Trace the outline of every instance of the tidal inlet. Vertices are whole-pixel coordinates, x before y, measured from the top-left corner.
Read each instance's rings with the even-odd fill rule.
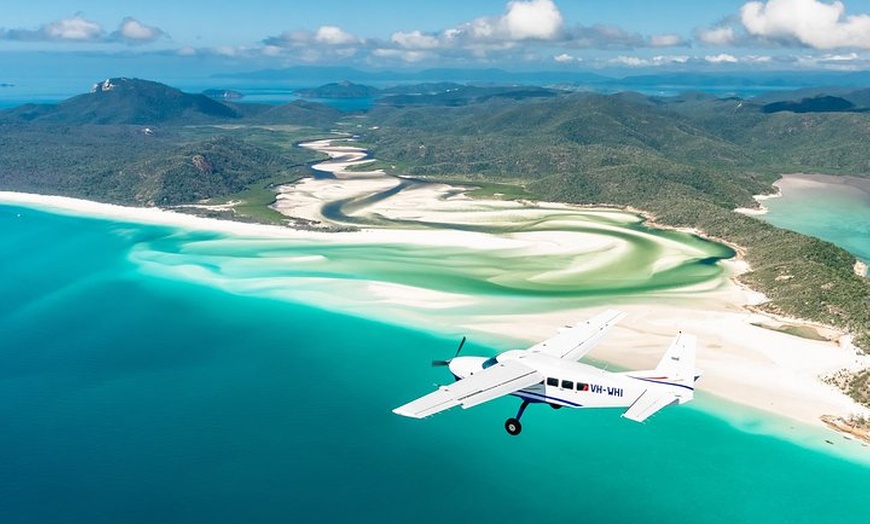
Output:
[[[350,145],[332,146],[328,140],[303,145],[328,153],[333,159],[314,167],[329,174],[281,188],[276,208],[292,219],[308,225],[309,231],[250,230],[254,235],[216,235],[182,241],[139,244],[130,257],[146,272],[206,281],[235,293],[248,293],[305,302],[384,321],[412,322],[440,332],[457,333],[471,329],[498,335],[499,329],[486,329],[489,324],[509,323],[536,315],[556,315],[569,319],[580,310],[636,298],[669,296],[688,299],[705,296],[725,287],[730,269],[719,262],[735,255],[731,249],[686,232],[657,230],[645,226],[640,216],[615,209],[583,208],[555,203],[469,198],[467,188],[386,176],[382,172],[349,171],[348,167],[365,165],[365,152]],[[528,324],[525,338],[534,339],[540,329]],[[541,329],[550,331],[560,324],[551,321]],[[512,338],[520,332],[510,330],[503,334]]]

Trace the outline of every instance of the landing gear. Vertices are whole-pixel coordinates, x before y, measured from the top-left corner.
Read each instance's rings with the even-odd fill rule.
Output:
[[[522,424],[520,423],[520,419],[528,405],[530,401],[524,400],[521,405],[519,409],[515,418],[509,418],[505,423],[505,428],[508,433],[513,436],[519,435],[522,430]]]
[[[510,435],[515,436],[519,434],[522,430],[522,426],[519,420],[515,418],[509,418],[505,423],[505,429]]]
[[[559,404],[555,404],[551,403],[552,404],[549,404],[552,409],[557,410],[562,408],[563,406]]]

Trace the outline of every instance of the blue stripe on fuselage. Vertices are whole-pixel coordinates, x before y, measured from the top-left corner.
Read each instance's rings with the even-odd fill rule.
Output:
[[[626,375],[631,378],[642,381],[671,386],[678,387],[686,389],[690,391],[694,391],[694,387],[683,384],[679,384],[670,382],[667,382],[645,378],[630,376],[632,375]]]
[[[541,394],[524,390],[521,390],[511,394],[527,400],[547,403],[552,402],[556,402],[575,407],[581,407],[583,405],[562,399],[551,397]]]

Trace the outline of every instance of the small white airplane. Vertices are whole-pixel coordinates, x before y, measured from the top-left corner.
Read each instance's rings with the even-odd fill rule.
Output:
[[[432,362],[433,366],[446,365],[457,381],[393,410],[397,414],[414,418],[423,418],[459,405],[469,408],[505,395],[516,396],[523,400],[515,417],[507,419],[504,427],[510,435],[518,435],[522,429],[520,419],[530,403],[546,403],[556,409],[563,407],[580,408],[606,408],[629,407],[621,416],[640,423],[664,407],[674,404],[683,404],[693,399],[694,383],[699,377],[695,367],[696,336],[679,333],[654,371],[610,372],[579,362],[625,315],[620,311],[608,310],[588,320],[563,329],[555,336],[524,350],[509,350],[491,358],[466,356],[458,357],[465,340],[464,336],[455,355],[451,360]]]

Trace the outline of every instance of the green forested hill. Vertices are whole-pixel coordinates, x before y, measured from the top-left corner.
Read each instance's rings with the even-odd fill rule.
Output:
[[[345,115],[341,111],[327,105],[306,101],[295,101],[285,104],[270,106],[258,106],[256,111],[250,111],[248,104],[237,104],[239,110],[248,110],[250,114],[245,118],[245,123],[269,125],[274,124],[293,125],[311,127],[322,129],[329,129]]]
[[[335,83],[330,83],[314,88],[300,89],[296,91],[297,96],[308,98],[362,98],[373,97],[379,95],[381,91],[374,87],[366,85],[358,84],[346,81]]]
[[[585,94],[551,100],[482,104],[468,108],[389,110],[373,111],[372,118],[381,128],[366,139],[375,145],[377,157],[408,167],[412,174],[481,176],[506,182],[516,181],[547,197],[586,203],[614,202],[629,195],[644,201],[661,196],[694,197],[733,207],[752,204],[752,195],[768,191],[769,185],[776,177],[772,173],[762,174],[753,169],[755,157],[747,148],[721,137],[683,115],[648,102],[637,103],[631,97]]]
[[[139,126],[87,126],[9,125],[0,128],[0,188],[41,193],[59,194],[101,201],[140,205],[174,205],[235,193],[256,182],[268,179],[286,180],[297,177],[299,166],[315,157],[311,152],[299,149],[280,150],[256,145],[220,134],[204,139],[191,138],[185,131],[160,128],[147,135]]]
[[[216,100],[203,94],[190,94],[157,82],[127,78],[112,78],[96,84],[91,92],[79,95],[56,104],[26,104],[16,108],[0,111],[0,124],[32,124],[77,126],[98,125],[184,126],[212,124],[246,125],[251,124],[274,124],[306,126],[328,128],[344,115],[338,110],[322,104],[304,101],[295,101],[278,105],[227,102]]]
[[[279,177],[286,179],[292,178],[291,170],[298,164],[300,159],[296,159],[228,137],[217,137],[179,148],[166,155],[154,158],[146,158],[117,172],[118,180],[131,180],[135,188],[133,195],[135,202],[161,206],[188,203],[214,197],[236,193],[259,181]]]
[[[228,105],[201,94],[188,94],[160,83],[137,79],[123,78],[112,78],[96,84],[91,92],[73,97],[58,104],[29,104],[0,113],[0,122],[31,122],[84,125],[89,124],[128,124],[151,125],[176,121],[191,124],[219,120],[229,120],[239,118],[239,113]]]
[[[298,101],[282,105],[238,104],[220,102],[199,94],[189,94],[159,83],[139,79],[114,78],[95,84],[92,92],[74,97],[57,104],[27,105],[0,112],[0,188],[80,197],[101,201],[143,205],[173,205],[233,194],[253,185],[286,181],[305,174],[304,164],[318,156],[312,152],[292,147],[296,130],[306,129],[309,135],[330,129],[343,115],[340,111],[320,104]]]

